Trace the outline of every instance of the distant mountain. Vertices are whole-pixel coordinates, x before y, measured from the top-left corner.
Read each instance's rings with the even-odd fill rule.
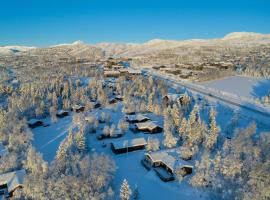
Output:
[[[266,39],[270,39],[270,34],[264,34],[249,32],[234,32],[232,33],[231,33],[227,35],[222,39],[225,40],[251,40]]]
[[[55,45],[50,47],[44,48],[37,48],[27,52],[31,54],[39,56],[48,56],[57,58],[58,57],[72,57],[83,58],[92,60],[104,58],[105,54],[105,52],[100,48],[93,45],[86,44],[81,41],[77,41],[70,44],[65,44]]]
[[[41,52],[39,53],[51,51],[54,54],[63,53],[74,56],[87,56],[89,55],[94,56],[97,54],[102,57],[117,56],[128,57],[141,56],[147,54],[154,54],[159,52],[168,50],[172,52],[182,47],[196,47],[203,46],[230,45],[252,44],[251,43],[257,44],[261,44],[270,43],[270,34],[264,34],[248,32],[234,32],[227,35],[223,38],[212,39],[204,40],[200,39],[186,40],[180,41],[170,40],[154,39],[141,44],[135,43],[101,43],[94,45],[86,44],[81,41],[77,41],[70,44],[60,44],[52,46],[45,48],[39,48],[20,46],[10,46],[0,47],[0,55],[18,54],[22,52],[26,52],[30,50],[34,53]]]
[[[0,55],[5,55],[16,54],[27,51],[34,49],[35,47],[19,46],[0,46]]]

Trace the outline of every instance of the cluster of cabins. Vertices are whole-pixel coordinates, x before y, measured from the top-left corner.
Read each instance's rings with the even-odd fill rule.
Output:
[[[129,68],[127,68],[121,65],[114,65],[109,68],[105,67],[104,68],[104,77],[112,77],[117,78],[121,76],[126,76],[130,78],[130,79],[134,79],[132,78],[137,75],[141,75],[142,74],[141,70],[137,70]]]
[[[175,180],[176,171],[181,170],[181,174],[184,176],[192,173],[193,166],[189,164],[189,161],[182,160],[174,148],[173,150],[161,150],[153,152],[149,152],[145,153],[144,157],[141,162],[141,163],[147,170],[151,170],[153,168],[159,178],[164,182],[171,181]],[[162,132],[162,127],[161,127],[147,117],[141,114],[136,115],[127,115],[125,120],[133,126],[129,129],[135,133],[142,132],[152,134],[158,133]],[[111,149],[115,154],[119,154],[131,152],[145,149],[147,145],[147,142],[143,136],[138,138],[130,139],[123,139],[111,142]]]
[[[43,126],[44,127],[49,126],[49,124],[46,124],[43,120],[39,119],[29,119],[27,123],[29,128],[33,129],[37,127]],[[58,112],[57,110],[56,117],[59,118],[63,118],[69,116],[70,112],[71,111],[65,110],[59,110]],[[85,108],[86,107],[82,105],[76,104],[70,110],[77,113],[84,112]],[[98,108],[101,107],[101,104],[95,101],[94,108]]]

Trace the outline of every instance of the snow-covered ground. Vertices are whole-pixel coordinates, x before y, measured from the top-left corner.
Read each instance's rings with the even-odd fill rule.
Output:
[[[96,136],[103,132],[104,124],[100,124],[97,133],[89,134],[88,137],[88,145],[93,152],[110,155],[116,162],[117,169],[113,185],[117,196],[118,192],[123,179],[127,179],[132,189],[134,189],[136,183],[138,185],[140,194],[142,200],[154,199],[158,200],[165,199],[175,200],[182,199],[194,199],[196,200],[209,199],[207,191],[204,191],[193,188],[187,183],[189,177],[186,177],[182,184],[176,181],[165,183],[160,180],[153,170],[148,171],[142,166],[140,162],[144,155],[145,150],[143,150],[117,155],[113,154],[110,148],[110,143],[113,141],[117,141],[119,139],[106,139],[102,141],[96,140]],[[208,122],[209,114],[208,109],[212,106],[216,107],[217,113],[217,122],[221,128],[221,135],[231,137],[233,132],[228,132],[227,127],[229,122],[236,113],[239,113],[239,121],[236,126],[244,128],[251,122],[254,121],[257,123],[257,130],[258,132],[270,130],[269,118],[235,106],[226,104],[208,96],[206,100],[197,101],[201,108],[201,118],[207,122]],[[33,129],[34,139],[33,144],[39,152],[43,154],[44,159],[50,162],[54,159],[56,152],[61,141],[65,138],[72,123],[72,116],[68,116],[55,123],[51,123],[49,118],[45,119],[46,123],[50,123],[50,126]],[[92,110],[92,114],[97,114],[103,111],[111,114],[111,123],[117,125],[120,119],[124,117],[121,104],[120,103],[117,109],[110,107]],[[123,139],[128,139],[142,137],[146,139],[150,136],[159,139],[161,144],[163,139],[163,133],[152,135],[141,133],[135,134],[128,130]],[[144,114],[159,125],[163,126],[163,118],[150,113]],[[168,92],[176,92],[179,88],[179,86],[170,88]],[[200,93],[192,92],[195,95],[202,96]],[[102,147],[104,142],[107,147]]]
[[[102,131],[105,124],[100,124],[97,133],[89,134],[88,137],[88,145],[93,152],[110,155],[116,163],[117,169],[113,185],[115,191],[117,196],[120,187],[123,180],[127,179],[132,189],[134,189],[135,185],[137,184],[139,188],[140,196],[142,200],[154,199],[159,200],[163,199],[178,200],[179,198],[184,199],[196,199],[200,200],[207,199],[208,195],[207,192],[201,191],[191,187],[186,180],[180,184],[176,181],[165,183],[160,180],[153,170],[148,171],[141,165],[140,161],[144,156],[145,150],[136,151],[125,154],[115,155],[110,148],[110,143],[119,139],[106,139],[102,141],[97,140],[96,136],[103,132]],[[44,121],[50,123],[50,126],[46,127],[33,128],[34,138],[33,144],[37,150],[43,154],[44,159],[50,162],[54,159],[57,150],[60,143],[66,136],[72,121],[72,116],[70,116],[60,119],[55,123],[51,123],[49,117]],[[112,123],[117,124],[120,119],[125,115],[122,112],[122,107],[121,104],[117,110],[107,108],[94,110],[93,113],[104,111],[111,114]],[[129,139],[141,137],[148,139],[147,137],[158,138],[162,144],[163,133],[151,135],[142,133],[133,134],[129,129],[124,136],[124,139]],[[158,124],[163,126],[163,118],[150,113],[144,114]],[[105,142],[106,147],[102,147]]]
[[[270,80],[268,79],[264,79],[256,78],[241,76],[231,76],[233,77],[228,77],[221,79],[209,81],[201,83],[202,85],[227,92],[241,96],[246,97],[250,97],[254,98],[261,97],[267,95],[267,94],[270,89]]]

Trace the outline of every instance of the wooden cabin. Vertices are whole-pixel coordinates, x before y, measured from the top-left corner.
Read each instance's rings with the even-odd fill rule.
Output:
[[[69,115],[69,112],[64,110],[61,110],[57,112],[56,116],[59,118],[63,118]]]
[[[13,196],[14,191],[18,189],[23,187],[23,181],[26,174],[26,172],[23,168],[22,170],[15,171],[3,174],[0,175],[0,199],[8,199]]]
[[[28,122],[28,127],[33,129],[34,128],[41,126],[45,125],[44,124],[43,121],[36,119],[30,119]]]
[[[77,104],[73,106],[71,110],[77,112],[77,113],[84,112],[85,108],[85,107],[81,105],[77,105]]]
[[[111,149],[115,154],[119,154],[124,153],[135,151],[145,149],[145,147],[147,144],[146,140],[143,138],[134,138],[136,139],[124,140],[116,141],[111,143]]]
[[[127,73],[128,73],[128,79],[131,80],[135,80],[138,76],[142,74],[141,70],[139,70],[129,69]]]
[[[119,95],[116,96],[109,99],[109,103],[112,104],[116,103],[120,101],[123,101],[123,97]]]
[[[115,77],[116,78],[120,76],[120,72],[118,71],[106,70],[108,71],[104,71],[104,76],[107,77]]]
[[[160,179],[166,182],[171,181],[175,179],[175,172],[178,170],[182,170],[184,175],[191,174],[193,170],[193,166],[191,165],[187,162],[183,160],[178,158],[178,153],[174,150],[162,150],[164,151],[159,151],[148,153],[145,154],[145,157],[142,163],[142,164],[147,163],[154,168],[156,172]]]
[[[147,122],[137,123],[132,127],[131,128],[132,131],[136,133],[137,132],[144,132],[153,134],[157,133],[161,133],[163,130],[163,128],[155,123],[151,121],[145,121]]]
[[[113,133],[115,134],[110,135],[112,134],[105,135],[107,134],[101,134],[97,136],[97,139],[100,140],[112,138],[111,139],[119,138],[123,136],[123,132],[119,131],[121,130],[117,130]]]
[[[126,117],[125,117],[127,122],[132,123],[146,122],[146,121],[150,120],[149,118],[141,114],[136,114],[138,115],[126,115]]]

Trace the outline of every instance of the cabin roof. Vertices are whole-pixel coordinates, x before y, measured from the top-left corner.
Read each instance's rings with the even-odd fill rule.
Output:
[[[64,110],[60,110],[56,113],[60,115],[65,113],[69,111]]]
[[[141,74],[141,70],[129,69],[128,68],[128,73],[131,74]]]
[[[146,121],[148,122],[136,123],[137,128],[140,129],[147,129],[152,130],[156,128],[157,127],[159,127],[159,125],[158,125],[152,121]]]
[[[18,186],[22,186],[24,178],[26,174],[26,172],[23,168],[22,170],[15,171],[3,174],[0,175],[0,185],[4,185],[7,184],[7,188],[9,193],[15,190]]]
[[[35,124],[37,122],[42,121],[38,119],[30,119],[29,121],[28,119],[28,124]]]
[[[130,121],[142,121],[147,119],[148,121],[149,119],[149,118],[141,114],[136,114],[138,115],[126,115],[126,118]]]
[[[136,139],[125,140],[121,140],[113,142],[112,143],[115,149],[120,149],[125,148],[138,146],[145,145],[147,144],[146,140],[143,138],[134,138]]]
[[[76,110],[78,109],[81,109],[83,106],[84,108],[84,106],[77,104],[76,104],[71,107]]]
[[[144,154],[148,156],[149,156],[153,163],[154,162],[161,162],[164,164],[173,171],[178,168],[181,167],[187,166],[189,167],[193,167],[188,162],[183,160],[179,158],[179,156],[176,151],[177,150],[166,150],[162,151],[158,151]]]
[[[107,70],[108,71],[104,71],[104,75],[118,75],[121,73],[119,71]]]

